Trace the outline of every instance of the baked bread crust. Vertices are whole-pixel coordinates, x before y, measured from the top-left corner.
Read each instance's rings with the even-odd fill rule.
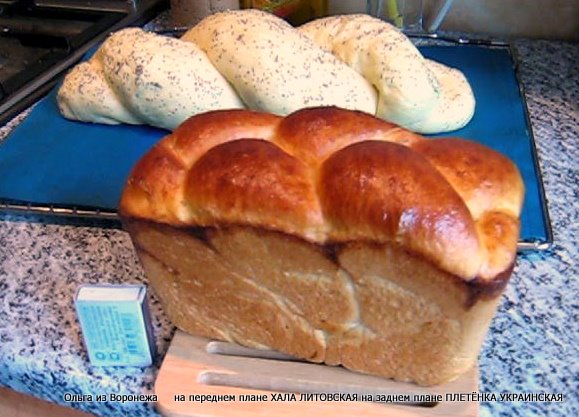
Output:
[[[361,112],[325,107],[300,110],[284,118],[246,110],[216,111],[192,117],[154,147],[136,166],[129,178],[120,203],[120,213],[150,281],[174,324],[185,331],[259,348],[275,349],[301,358],[429,386],[451,380],[472,367],[514,264],[524,186],[517,169],[507,158],[479,144],[456,138],[428,139]]]
[[[360,240],[375,242],[394,242],[425,257],[436,266],[463,279],[491,279],[510,267],[515,257],[524,187],[516,166],[504,156],[479,144],[458,138],[428,139],[366,114],[332,107],[302,109],[284,118],[269,114],[245,110],[215,111],[192,117],[161,141],[138,163],[129,179],[120,204],[121,214],[181,226],[218,226],[224,224],[248,225],[292,234],[318,244]]]

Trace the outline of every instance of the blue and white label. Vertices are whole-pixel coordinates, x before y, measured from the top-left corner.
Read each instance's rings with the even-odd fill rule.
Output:
[[[144,296],[145,286],[83,286],[77,293],[75,303],[78,316],[91,363],[98,366],[149,366],[152,362],[153,353],[150,347],[151,338],[147,315],[149,310],[142,304],[147,300]]]

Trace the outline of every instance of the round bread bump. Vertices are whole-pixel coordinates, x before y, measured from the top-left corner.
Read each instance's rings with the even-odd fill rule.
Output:
[[[333,105],[348,109],[363,111],[375,115],[377,100],[376,91],[364,77],[316,44],[285,21],[272,14],[253,9],[217,13],[206,18],[183,35],[182,40],[193,42],[206,52],[214,66],[227,78],[249,108],[284,115],[305,107]]]
[[[257,139],[241,139],[225,143],[211,149],[198,160],[189,172],[185,195],[197,223],[206,226],[217,226],[222,223],[245,224],[261,224],[265,221],[272,229],[285,230],[290,233],[305,233],[308,238],[316,238],[324,228],[320,207],[314,187],[311,181],[308,167],[300,160],[286,153],[275,145],[265,140]]]
[[[438,133],[462,128],[473,116],[475,104],[473,93],[463,74],[459,71],[425,59],[408,38],[395,27],[379,19],[366,15],[340,15],[315,20],[298,28],[299,31],[327,50],[361,74],[375,87],[379,95],[376,116],[414,131],[422,133]]]
[[[421,254],[445,270],[452,269],[462,277],[474,277],[481,268],[482,258],[474,222],[463,200],[443,177],[422,155],[403,145],[382,141],[364,141],[349,146],[336,152],[326,160],[321,168],[319,183],[320,198],[325,217],[332,227],[334,238],[340,240],[367,240],[381,242],[392,240],[411,250]]]
[[[313,167],[317,167],[326,159],[339,150],[355,143],[374,140],[393,142],[407,146],[425,140],[422,136],[362,112],[356,111],[349,111],[334,107],[321,107],[317,108],[308,108],[297,111],[281,119],[276,131],[275,142],[287,152],[299,158]],[[336,126],[340,126],[340,132],[336,135]]]
[[[505,156],[479,143],[460,138],[437,138],[439,139],[420,141],[414,145],[413,149],[428,159],[461,196],[475,220],[483,216],[485,212],[501,211],[516,219],[522,208],[524,193],[524,184],[516,165]]]
[[[100,61],[81,62],[67,74],[62,85],[57,94],[57,103],[60,113],[65,117],[72,120],[89,121],[96,123],[109,124],[125,123],[130,124],[139,124],[144,123],[137,116],[130,112],[107,83]]]
[[[475,99],[469,84],[463,73],[455,68],[451,68],[431,60],[426,60],[427,67],[434,75],[438,81],[439,86],[438,93],[438,99],[433,109],[429,112],[427,116],[416,122],[408,124],[406,127],[411,130],[424,133],[437,133],[455,130],[464,126],[471,120],[474,114],[475,106]]]
[[[172,130],[192,115],[208,111],[226,108],[244,108],[243,103],[229,84],[213,66],[203,51],[193,44],[176,39],[147,32],[138,28],[127,28],[114,33],[105,41],[89,61],[77,66],[66,76],[57,98],[62,114],[68,118],[89,122],[115,124],[121,123],[146,124]]]

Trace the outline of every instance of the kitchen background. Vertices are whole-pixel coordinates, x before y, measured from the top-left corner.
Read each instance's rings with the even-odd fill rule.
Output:
[[[499,37],[522,37],[543,39],[579,40],[579,0],[549,0],[545,1],[529,0],[455,0],[440,27],[441,30],[483,33]],[[366,11],[366,0],[329,0],[329,12],[332,14],[362,12]],[[444,2],[443,0],[423,0],[424,10],[424,21],[428,22]]]

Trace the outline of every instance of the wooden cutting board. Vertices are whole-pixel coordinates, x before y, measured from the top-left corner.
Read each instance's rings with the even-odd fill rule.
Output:
[[[478,416],[478,402],[455,402],[445,401],[445,393],[470,393],[478,391],[478,373],[476,367],[455,381],[434,387],[421,387],[413,384],[396,382],[376,377],[354,373],[343,368],[303,362],[276,352],[254,350],[227,343],[196,337],[177,331],[159,372],[155,385],[158,400],[156,405],[159,412],[165,417],[225,417],[274,416],[278,417],[303,416],[334,416],[339,417],[362,416],[370,417],[379,416],[406,417],[431,416]],[[357,394],[378,400],[389,395],[409,395],[411,401],[421,400],[414,395],[426,394],[442,394],[443,402],[407,402],[394,404],[365,401],[328,401],[327,393]],[[241,394],[265,395],[266,401],[240,401]],[[227,395],[229,401],[200,401],[201,397],[210,398]]]

